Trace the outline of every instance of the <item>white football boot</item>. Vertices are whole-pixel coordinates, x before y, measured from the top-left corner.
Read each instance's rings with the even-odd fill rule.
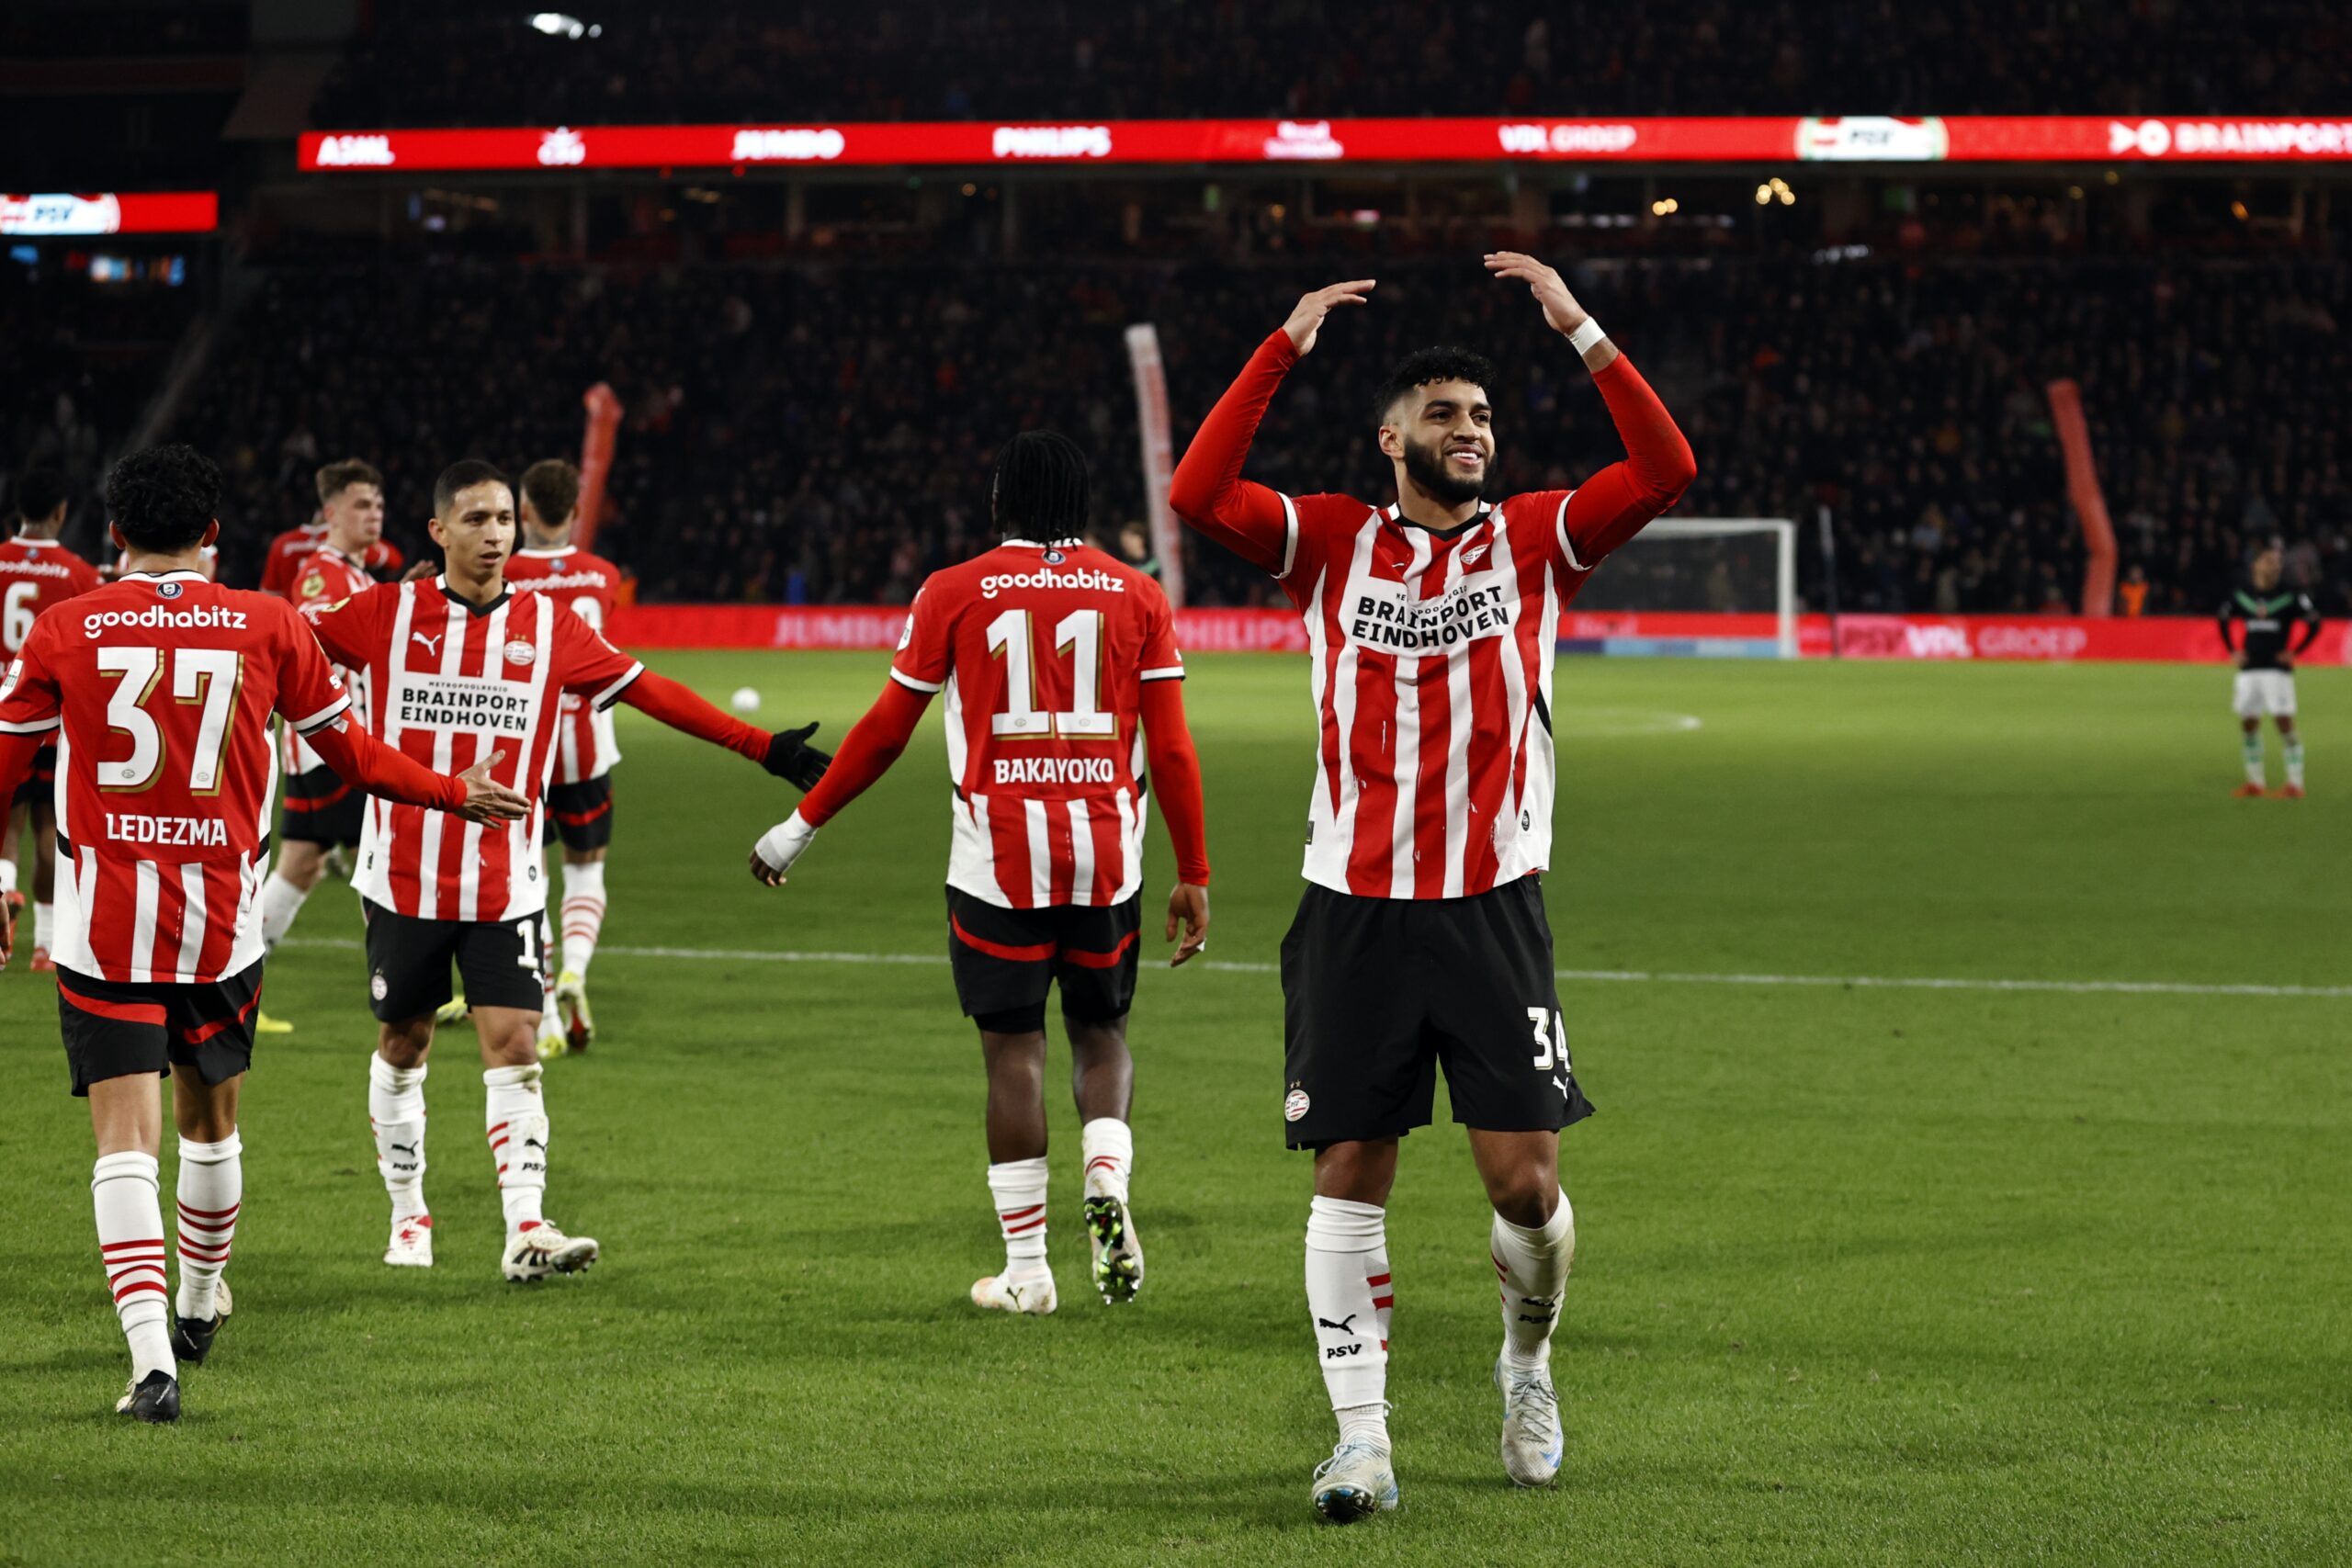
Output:
[[[1052,1314],[1058,1307],[1054,1280],[1050,1272],[1016,1280],[1009,1274],[983,1278],[974,1282],[969,1294],[975,1305],[984,1308],[1035,1315]]]
[[[1397,1506],[1399,1495],[1390,1450],[1360,1441],[1340,1443],[1315,1472],[1313,1501],[1317,1511],[1334,1523],[1350,1523]]]
[[[427,1213],[394,1220],[383,1262],[391,1266],[428,1268],[433,1265],[432,1217]]]
[[[1106,1304],[1121,1304],[1134,1301],[1144,1279],[1144,1258],[1138,1236],[1125,1195],[1105,1188],[1098,1190],[1091,1179],[1081,1209],[1091,1253],[1091,1278]]]
[[[517,1233],[506,1244],[502,1259],[502,1272],[508,1281],[523,1282],[537,1280],[552,1274],[568,1274],[582,1271],[599,1258],[599,1244],[594,1238],[569,1236],[550,1222],[543,1221]]]
[[[1504,1416],[1499,1450],[1506,1472],[1517,1486],[1528,1487],[1550,1485],[1555,1481],[1562,1459],[1563,1436],[1556,1394],[1547,1368],[1526,1371],[1512,1371],[1499,1356],[1494,1370],[1494,1382],[1504,1396]]]

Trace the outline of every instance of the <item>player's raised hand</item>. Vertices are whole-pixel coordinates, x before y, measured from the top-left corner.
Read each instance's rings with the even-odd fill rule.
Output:
[[[1589,319],[1589,313],[1577,302],[1556,270],[1527,254],[1512,252],[1488,253],[1483,260],[1491,276],[1526,283],[1543,309],[1547,323],[1563,335],[1572,333]]]
[[[1332,309],[1340,305],[1361,305],[1368,302],[1366,296],[1376,285],[1376,279],[1360,279],[1333,284],[1303,296],[1283,325],[1297,353],[1302,356],[1312,349],[1323,321]]]
[[[1185,928],[1185,937],[1179,950],[1170,962],[1170,967],[1181,966],[1205,947],[1210,919],[1208,891],[1204,886],[1179,882],[1170,892],[1164,939],[1173,942],[1177,939],[1180,920]]]
[[[530,808],[526,797],[496,781],[491,774],[505,759],[502,749],[458,775],[467,787],[466,801],[453,812],[465,819],[487,826],[495,826],[523,818]]]
[[[412,582],[438,575],[442,569],[442,563],[430,558],[418,559],[408,568],[400,580],[403,583]]]

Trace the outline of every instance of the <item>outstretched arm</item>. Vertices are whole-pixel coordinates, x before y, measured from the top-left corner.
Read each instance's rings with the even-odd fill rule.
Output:
[[[2218,624],[2221,637],[2225,651],[2234,656],[2239,652],[2234,633],[2234,620],[2232,604],[2225,603],[2218,615]]]
[[[912,689],[896,679],[889,681],[869,711],[852,728],[830,766],[793,815],[763,835],[753,851],[750,867],[754,877],[768,886],[781,886],[788,870],[818,829],[876,782],[901,755],[930,703],[931,694]]]
[[[1186,722],[1179,679],[1146,680],[1141,688],[1141,716],[1145,728],[1148,773],[1167,823],[1176,860],[1178,882],[1170,893],[1165,938],[1175,941],[1180,921],[1185,928],[1185,938],[1170,966],[1181,965],[1205,946],[1210,917],[1207,889],[1211,871],[1205,850],[1204,814],[1197,756]]]
[[[624,702],[674,729],[736,752],[807,791],[821,778],[831,756],[806,743],[817,727],[812,723],[793,731],[772,734],[725,714],[684,685],[640,666],[639,672],[608,695],[603,705]]]
[[[503,752],[495,752],[458,776],[438,774],[338,716],[302,737],[338,777],[368,793],[401,803],[443,810],[488,826],[521,818],[530,808],[525,797],[499,784],[490,775],[503,761]]]
[[[1241,374],[1212,410],[1172,474],[1169,504],[1187,524],[1277,577],[1288,574],[1293,539],[1287,508],[1277,491],[1239,478],[1251,442],[1273,392],[1289,368],[1313,346],[1325,316],[1336,306],[1364,303],[1374,280],[1363,279],[1333,285],[1303,297],[1286,322],[1259,346]]]

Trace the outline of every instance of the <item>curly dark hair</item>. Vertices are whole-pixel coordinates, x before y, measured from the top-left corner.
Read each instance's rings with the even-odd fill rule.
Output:
[[[1471,350],[1455,346],[1430,346],[1411,352],[1398,361],[1378,390],[1373,412],[1375,423],[1385,423],[1396,401],[1418,388],[1436,382],[1461,380],[1485,388],[1491,380],[1495,370],[1489,360]]]
[[[154,446],[129,454],[117,463],[106,480],[105,493],[109,519],[135,549],[173,555],[198,544],[217,517],[221,490],[220,473],[212,461],[186,444]]]

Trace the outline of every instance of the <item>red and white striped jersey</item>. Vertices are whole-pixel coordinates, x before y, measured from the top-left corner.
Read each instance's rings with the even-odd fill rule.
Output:
[[[309,622],[336,604],[376,585],[362,563],[328,546],[314,550],[296,570],[287,597]],[[318,754],[289,726],[281,728],[282,765],[289,773],[304,773],[322,765]],[[352,720],[363,728],[371,728],[368,688],[365,671],[337,668],[352,698]]]
[[[95,568],[54,540],[20,536],[0,543],[0,671],[4,670],[22,646],[39,615],[51,606],[96,588],[101,581]]]
[[[342,683],[304,622],[284,600],[220,587],[195,572],[131,575],[77,598],[38,621],[0,691],[0,732],[57,735],[55,808],[61,852],[52,955],[62,969],[119,982],[203,984],[240,972],[262,957],[263,942],[253,897],[266,863],[277,767],[267,725],[273,711],[307,734],[337,721],[349,706]]]
[[[1318,724],[1317,782],[1312,796],[1304,871],[1306,879],[1345,894],[1403,898],[1456,897],[1481,893],[1549,865],[1555,772],[1551,715],[1555,647],[1560,613],[1589,576],[1565,527],[1567,491],[1515,495],[1443,536],[1347,496],[1283,497],[1287,533],[1282,586],[1306,620]]]
[[[610,621],[620,582],[620,569],[604,558],[570,546],[552,548],[516,550],[505,565],[505,579],[514,587],[550,593],[601,633]],[[620,758],[613,716],[609,709],[599,709],[573,694],[562,697],[554,782],[570,784],[603,777]]]
[[[1170,604],[1156,581],[1100,551],[1070,540],[1046,545],[1013,540],[928,578],[916,600],[889,674],[916,692],[947,694],[944,717],[954,795],[949,886],[1008,908],[1115,904],[1133,896],[1140,885],[1146,808],[1139,705],[1142,682],[1183,677]]]
[[[437,811],[369,797],[354,884],[364,897],[387,909],[417,918],[477,921],[510,920],[539,913],[546,900],[540,852],[543,789],[552,770],[560,694],[572,690],[607,707],[644,670],[548,594],[505,592],[486,606],[473,606],[447,592],[446,576],[404,583],[378,585],[316,616],[318,638],[336,662],[365,674],[373,703],[370,729],[379,740],[441,773],[458,773],[498,750],[505,755],[492,775],[531,802],[529,815],[499,829],[464,821]]]
[[[260,584],[261,591],[292,598],[300,579],[300,568],[315,551],[324,547],[327,525],[322,518],[273,536],[266,551]],[[369,545],[363,553],[362,567],[370,571],[397,572],[405,562],[401,550],[381,537]]]

